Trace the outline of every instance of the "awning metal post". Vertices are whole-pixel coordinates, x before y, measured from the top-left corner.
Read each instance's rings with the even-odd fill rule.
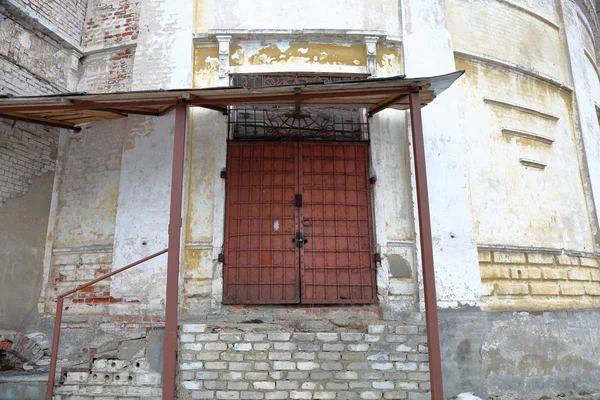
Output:
[[[420,96],[419,92],[412,92],[410,96],[410,109],[416,182],[417,202],[419,218],[421,254],[422,260],[423,278],[426,321],[430,375],[431,400],[444,400],[442,373],[438,318],[433,252],[431,225],[427,181]]]
[[[163,348],[164,353],[163,376],[163,400],[175,400],[176,388],[176,378],[178,335],[178,295],[182,216],[182,201],[185,143],[187,119],[187,104],[181,103],[176,106],[176,112],[173,155],[170,212],[168,251],[166,302],[165,333]]]

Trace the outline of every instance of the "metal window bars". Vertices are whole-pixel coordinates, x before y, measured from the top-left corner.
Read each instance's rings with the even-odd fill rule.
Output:
[[[367,115],[365,109],[351,108],[333,108],[265,106],[261,107],[251,106],[235,106],[229,108],[229,140],[237,139],[244,140],[254,139],[271,140],[299,140],[304,139],[334,141],[369,141],[369,127]],[[363,75],[286,75],[238,74],[232,76],[231,82],[232,86],[240,86],[249,88],[304,84],[311,83],[326,83],[364,79]]]

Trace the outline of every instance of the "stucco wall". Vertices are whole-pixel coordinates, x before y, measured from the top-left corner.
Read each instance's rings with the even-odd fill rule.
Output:
[[[0,255],[0,329],[21,331],[28,318],[38,315],[36,307],[43,280],[43,269],[44,251],[54,176],[53,172],[49,172],[33,180],[30,190],[24,195],[18,198],[13,198],[0,207],[0,227],[12,227],[8,229],[0,229],[0,241],[2,248]]]
[[[390,0],[346,0],[342,1],[332,0],[319,1],[315,0],[305,1],[301,3],[291,0],[278,1],[274,0],[262,0],[250,3],[243,0],[237,0],[225,2],[214,0],[196,0],[195,5],[195,32],[205,32],[211,29],[323,29],[374,30],[384,30],[393,36],[400,36],[399,2]],[[332,16],[343,16],[343,18],[332,18]]]
[[[499,395],[502,399],[537,399],[546,396],[550,398],[593,398],[597,396],[599,367],[598,350],[598,310],[572,312],[564,311],[538,313],[518,312],[484,312],[466,309],[461,311],[443,310],[440,314],[441,343],[445,397],[455,396],[467,390],[482,398]]]

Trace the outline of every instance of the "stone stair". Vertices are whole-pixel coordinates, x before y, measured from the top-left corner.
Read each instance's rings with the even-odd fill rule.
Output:
[[[90,369],[80,368],[70,368],[62,374],[61,380],[55,389],[54,400],[84,400],[100,399],[104,400],[123,399],[139,399],[156,400],[161,399],[162,390],[161,373],[154,372],[145,358],[138,358],[130,361],[113,358],[94,359]]]
[[[150,330],[146,337],[136,339],[119,341],[108,344],[90,354],[89,362],[62,368],[54,392],[54,400],[115,400],[119,399],[128,400],[140,399],[149,400],[158,400],[162,398],[162,340],[164,336],[162,330]]]

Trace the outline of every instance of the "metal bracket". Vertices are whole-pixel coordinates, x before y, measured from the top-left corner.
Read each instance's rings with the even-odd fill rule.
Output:
[[[295,197],[295,206],[298,207],[302,207],[303,203],[302,194],[296,194]]]
[[[373,258],[373,259],[375,263],[381,262],[382,258],[381,259],[381,254],[379,253],[374,253]]]
[[[373,185],[377,182],[377,177],[375,176],[373,176],[369,178],[369,183]]]
[[[228,170],[224,169],[222,170],[221,170],[220,174],[220,178],[222,179],[226,179],[227,177],[227,171]]]
[[[224,258],[225,260],[224,253],[219,253],[218,256],[217,261],[220,263],[224,263]]]

